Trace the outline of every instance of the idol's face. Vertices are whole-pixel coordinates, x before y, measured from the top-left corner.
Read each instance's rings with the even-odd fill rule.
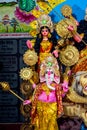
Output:
[[[45,74],[46,83],[47,81],[49,84],[52,83],[54,80],[54,74],[53,70],[49,69],[48,68]]]
[[[44,36],[48,36],[49,30],[47,28],[43,28],[41,31],[42,35]]]

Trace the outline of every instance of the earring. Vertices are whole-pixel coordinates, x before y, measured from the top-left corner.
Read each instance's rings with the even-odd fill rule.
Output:
[[[48,37],[49,38],[51,38],[51,34],[49,32]]]

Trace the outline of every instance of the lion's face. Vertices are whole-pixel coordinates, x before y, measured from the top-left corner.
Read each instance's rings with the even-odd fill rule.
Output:
[[[80,83],[82,87],[83,94],[86,95],[87,95],[87,70],[85,73],[80,76]]]
[[[82,95],[87,96],[87,71],[78,71],[75,75],[74,79],[72,83],[72,86],[75,91],[80,95],[82,96],[84,96]]]

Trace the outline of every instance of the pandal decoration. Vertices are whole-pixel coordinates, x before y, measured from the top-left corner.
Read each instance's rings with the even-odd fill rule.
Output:
[[[65,48],[60,51],[59,58],[63,65],[64,64],[66,66],[71,66],[77,63],[79,59],[79,52],[76,47],[75,47],[71,45],[67,45],[66,48]]]
[[[20,77],[24,80],[29,80],[31,84],[34,84],[34,81],[31,79],[33,75],[33,73],[32,69],[25,67],[26,68],[21,69],[20,73]]]
[[[23,95],[29,96],[28,97],[32,94],[32,86],[30,82],[28,81],[24,81],[21,83],[20,90]]]
[[[33,75],[33,73],[32,69],[26,67],[22,69],[21,69],[20,73],[20,77],[24,80],[30,80]]]
[[[25,63],[30,66],[35,65],[37,63],[38,59],[37,53],[33,50],[28,50],[24,53],[23,57],[24,63]]]

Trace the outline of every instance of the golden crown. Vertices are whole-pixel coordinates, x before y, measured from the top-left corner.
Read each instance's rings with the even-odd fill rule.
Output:
[[[46,26],[51,30],[49,31],[53,32],[53,24],[50,16],[46,14],[44,14],[40,16],[37,21],[38,27],[39,32],[40,30],[40,28],[44,26]]]

